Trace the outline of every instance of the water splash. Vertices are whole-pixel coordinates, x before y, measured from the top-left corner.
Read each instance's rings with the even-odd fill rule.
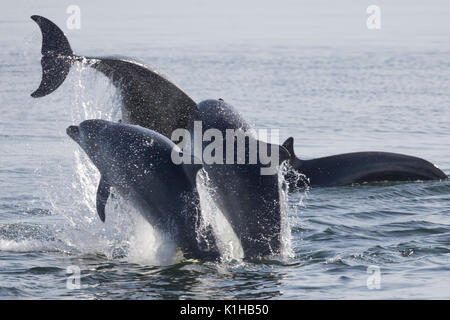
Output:
[[[278,171],[279,191],[280,196],[281,232],[280,239],[281,237],[281,258],[284,260],[294,257],[294,253],[291,245],[292,239],[290,223],[289,216],[288,193],[288,186],[285,178],[284,172],[286,164],[282,163]]]
[[[309,181],[305,175],[297,171],[292,169],[292,166],[288,162],[284,162],[280,166],[278,174],[280,193],[281,221],[281,244],[282,242],[281,258],[284,260],[292,259],[296,256],[292,247],[292,236],[291,232],[293,223],[292,219],[296,217],[299,212],[299,208],[305,207],[305,201],[308,197],[310,189]],[[298,186],[300,181],[303,185],[302,192],[298,192],[295,198],[297,198],[296,202],[290,204],[288,195],[289,191],[289,183],[286,179],[288,172],[290,179],[294,180],[294,185]]]
[[[200,204],[204,222],[204,224],[212,226],[215,234],[218,235],[218,242],[219,250],[221,251],[222,261],[227,262],[234,260],[241,260],[244,256],[243,250],[239,240],[228,221],[212,199],[215,191],[211,184],[209,176],[205,170],[201,170],[198,174],[197,179],[197,187],[200,197]]]
[[[129,248],[124,259],[129,262],[138,263],[144,265],[171,265],[181,261],[183,258],[181,251],[177,250],[176,245],[170,237],[158,231],[149,224],[142,215],[135,211],[133,215],[134,227],[129,238]]]

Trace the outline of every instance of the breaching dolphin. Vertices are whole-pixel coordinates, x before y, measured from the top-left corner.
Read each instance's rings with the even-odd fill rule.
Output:
[[[41,61],[42,69],[42,79],[39,88],[30,95],[34,97],[42,97],[51,93],[63,83],[73,63],[79,61],[105,74],[121,92],[122,100],[122,121],[154,130],[170,138],[173,131],[179,128],[187,128],[188,124],[197,117],[197,104],[179,88],[160,73],[149,66],[126,57],[85,57],[74,54],[68,41],[61,29],[49,20],[40,16],[35,15],[31,17],[39,26],[42,33],[42,57]]]
[[[304,174],[309,181],[309,185],[313,187],[326,187],[341,186],[365,183],[387,181],[406,181],[443,180],[448,178],[447,175],[434,165],[426,160],[412,156],[394,153],[382,152],[358,152],[342,154],[307,160],[298,159],[294,151],[294,140],[291,136],[283,144],[289,152],[291,157],[289,161],[293,171],[288,172],[286,176],[290,190],[296,190],[305,188],[304,180],[298,178],[297,173]]]
[[[242,133],[248,133],[251,128],[237,111],[230,105],[222,100],[205,100],[198,105],[204,132],[211,129],[218,130],[224,138],[223,145],[227,146],[227,140],[230,139],[234,149],[233,164],[226,164],[226,158],[231,155],[223,152],[223,160],[225,164],[211,163],[204,166],[214,190],[213,197],[218,206],[230,222],[241,243],[245,257],[252,258],[280,254],[282,249],[282,184],[279,180],[278,170],[271,174],[261,174],[261,168],[268,167],[260,157],[269,151],[278,153],[278,157],[274,157],[277,166],[284,161],[289,159],[289,153],[284,147],[263,142],[250,135],[243,141],[235,136],[227,136],[226,131],[230,129],[238,130]],[[237,160],[238,143],[246,142],[244,148],[245,164],[239,164]],[[258,146],[254,163],[250,163],[249,159],[252,155],[251,143]],[[260,153],[262,147],[264,152]]]
[[[156,132],[139,126],[120,123],[115,123],[102,120],[86,120],[78,126],[71,126],[67,128],[67,134],[80,145],[98,169],[101,175],[100,182],[98,188],[96,206],[101,220],[105,222],[105,206],[110,193],[111,186],[120,195],[130,201],[144,216],[155,227],[171,236],[182,250],[186,258],[192,258],[204,260],[216,260],[220,258],[220,254],[213,231],[210,227],[205,226],[201,213],[199,197],[196,186],[196,176],[198,171],[203,166],[194,164],[184,164],[176,165],[172,162],[171,155],[176,145],[167,138]]]

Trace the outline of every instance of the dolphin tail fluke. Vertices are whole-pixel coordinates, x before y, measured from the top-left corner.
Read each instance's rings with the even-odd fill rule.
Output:
[[[56,90],[64,81],[69,72],[70,68],[72,64],[74,55],[67,38],[59,27],[49,20],[41,16],[34,15],[30,18],[37,23],[42,33],[42,49],[41,51],[43,56],[41,60],[42,70],[42,79],[39,88],[30,95],[35,98],[45,96]]]

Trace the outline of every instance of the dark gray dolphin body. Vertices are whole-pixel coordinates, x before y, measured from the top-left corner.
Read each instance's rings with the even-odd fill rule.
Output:
[[[203,164],[214,190],[213,198],[218,206],[230,222],[241,243],[246,258],[252,258],[279,254],[281,250],[281,221],[282,217],[280,186],[278,174],[266,175],[261,175],[260,170],[262,166],[259,157],[256,164],[236,164]],[[246,132],[251,128],[233,107],[221,100],[208,100],[201,102],[198,106],[203,125],[203,130],[217,129],[225,136],[226,129],[241,129]],[[285,148],[279,146],[279,162],[289,159],[289,154]],[[246,157],[248,156],[249,148],[247,143],[245,147]],[[227,156],[224,151],[224,161]]]
[[[32,97],[42,97],[49,94],[58,88],[64,81],[73,63],[77,61],[87,64],[107,76],[121,92],[123,100],[122,111],[123,121],[154,130],[169,138],[174,130],[180,128],[187,128],[188,124],[197,117],[197,105],[189,96],[164,76],[145,64],[135,61],[129,58],[117,57],[88,57],[78,56],[74,54],[64,33],[51,21],[43,17],[35,15],[31,17],[40,27],[42,34],[42,58],[41,62],[43,73],[39,88],[32,93]]]
[[[309,181],[309,185],[313,187],[326,187],[341,186],[382,181],[394,181],[443,180],[448,178],[447,175],[434,165],[423,159],[411,156],[400,154],[384,152],[359,152],[343,154],[308,160],[301,160],[295,154],[293,146],[294,142],[292,137],[286,140],[283,145],[289,150],[291,156],[290,163],[294,172],[288,172],[286,178],[292,191],[305,188],[305,182],[297,177],[296,173],[300,173],[306,176]]]
[[[105,221],[105,206],[112,186],[122,197],[130,200],[133,204],[153,226],[171,235],[175,241],[181,248],[185,257],[206,260],[217,260],[220,256],[212,230],[207,228],[199,234],[202,221],[200,209],[199,197],[196,187],[196,175],[202,165],[187,164],[175,165],[171,158],[172,149],[176,146],[167,138],[151,130],[137,126],[120,123],[114,123],[101,120],[88,120],[83,122],[78,126],[70,126],[67,130],[68,135],[80,145],[101,173],[101,177],[97,194],[97,210],[101,220]]]

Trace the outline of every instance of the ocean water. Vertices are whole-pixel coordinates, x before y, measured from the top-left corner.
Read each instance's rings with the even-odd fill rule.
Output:
[[[403,153],[425,158],[450,175],[449,143],[450,99],[450,5],[445,1],[376,1],[381,10],[381,30],[368,30],[366,25],[368,1],[205,1],[131,1],[115,4],[104,1],[76,1],[81,10],[81,29],[67,29],[67,9],[72,1],[19,1],[1,5],[0,20],[0,299],[7,299],[326,299],[413,299],[450,298],[450,182],[383,183],[334,188],[318,188],[286,196],[287,229],[283,231],[288,249],[282,257],[249,262],[239,258],[239,248],[232,247],[223,263],[205,263],[180,259],[173,245],[140,218],[130,205],[116,198],[107,207],[107,223],[102,224],[97,217],[94,204],[98,173],[79,149],[65,134],[65,127],[89,118],[120,119],[120,97],[105,77],[86,67],[75,65],[63,85],[51,95],[36,100],[29,96],[40,83],[40,30],[28,16],[35,14],[44,15],[63,28],[76,54],[107,55],[117,54],[139,58],[166,74],[197,102],[210,98],[222,98],[234,105],[255,128],[279,129],[281,139],[294,136],[297,156],[311,158],[347,152],[376,150]],[[210,217],[219,221],[221,235],[233,244],[233,236],[209,200],[207,187],[201,185],[202,206]],[[80,271],[80,288],[70,287],[74,273]]]

